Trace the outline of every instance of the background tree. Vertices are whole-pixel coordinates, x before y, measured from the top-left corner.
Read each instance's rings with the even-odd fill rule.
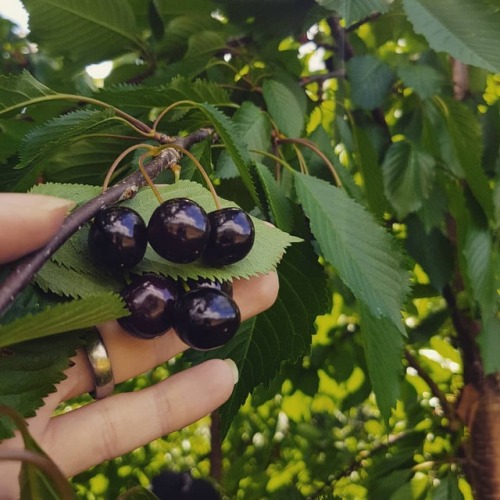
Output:
[[[122,152],[135,144],[165,145],[172,138],[212,130],[189,144],[215,183],[218,194],[304,241],[291,245],[279,265],[281,291],[274,308],[244,324],[232,343],[208,355],[190,353],[118,388],[124,391],[142,387],[209,356],[229,356],[237,361],[242,377],[231,399],[209,422],[205,421],[78,476],[71,481],[80,495],[114,497],[136,483],[144,484],[163,467],[212,477],[227,498],[472,498],[494,498],[500,494],[498,431],[500,406],[498,229],[500,220],[499,154],[500,134],[500,10],[495,0],[356,0],[183,0],[121,1],[24,0],[30,16],[30,43],[12,38],[4,43],[3,69],[11,74],[0,77],[0,186],[1,190],[50,192],[84,201],[96,195],[109,167]],[[16,388],[14,373],[20,359],[35,363],[20,332],[26,311],[43,313],[48,303],[75,308],[77,292],[67,287],[67,273],[75,273],[89,285],[80,314],[99,292],[113,290],[113,283],[99,283],[88,262],[65,246],[48,261],[1,320],[0,345],[13,355],[0,365],[1,387]],[[45,382],[13,403],[5,391],[0,400],[28,416],[56,381],[80,339],[73,331],[86,325],[62,325],[52,313],[53,333],[67,333],[34,341],[42,348],[48,342],[56,359],[50,370],[32,363],[32,376]],[[113,176],[113,183],[138,169],[139,153],[125,156]],[[100,81],[89,78],[86,65],[112,60],[112,72]],[[182,160],[181,179],[204,183],[192,163]],[[157,182],[173,182],[171,171],[158,175]],[[276,262],[264,252],[261,271]],[[2,438],[12,430],[8,421],[2,419]],[[115,304],[106,314],[116,318],[122,309]]]

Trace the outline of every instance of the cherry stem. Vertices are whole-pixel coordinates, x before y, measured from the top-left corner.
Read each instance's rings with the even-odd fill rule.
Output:
[[[109,168],[103,183],[102,192],[106,191],[111,180],[112,176],[120,162],[131,152],[137,149],[144,148],[150,149],[151,150],[156,148],[147,144],[141,144],[137,144],[130,147],[123,151],[114,161],[110,168]]]
[[[220,200],[217,194],[212,182],[210,178],[203,167],[195,156],[190,152],[183,147],[177,144],[173,143],[163,146],[166,148],[171,148],[175,149],[179,151],[188,157],[193,162],[200,172],[205,181],[207,187],[210,191],[215,204],[217,210],[222,208]]]
[[[151,178],[148,173],[143,163],[143,159],[149,156],[152,156],[153,153],[147,152],[140,156],[138,163],[139,168],[146,181],[148,185],[155,195],[155,196],[160,204],[164,201],[156,186]]]
[[[87,222],[93,218],[99,211],[122,200],[133,198],[141,188],[147,184],[142,172],[136,171],[101,194],[79,207],[67,216],[61,227],[52,240],[40,249],[21,259],[18,262],[0,285],[0,316],[7,310],[14,300],[31,281],[37,272],[44,264],[65,242]],[[151,179],[156,178],[158,174],[179,161],[179,154],[175,151],[175,147],[187,148],[210,137],[213,131],[208,128],[203,128],[187,136],[178,138],[166,148],[162,150],[155,158],[144,167]]]
[[[342,187],[342,183],[338,174],[333,164],[319,148],[310,141],[306,139],[296,138],[287,138],[279,137],[277,141],[280,143],[284,143],[297,144],[304,146],[310,149],[324,161],[332,174],[334,180],[337,187]]]

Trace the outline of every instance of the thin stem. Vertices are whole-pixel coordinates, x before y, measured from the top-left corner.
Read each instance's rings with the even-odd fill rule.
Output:
[[[18,295],[31,281],[34,276],[47,260],[76,232],[87,222],[93,218],[99,211],[120,201],[134,197],[142,186],[146,186],[146,181],[141,171],[136,171],[120,182],[110,187],[107,191],[92,199],[67,216],[61,227],[54,237],[43,247],[37,251],[21,259],[0,285],[0,315],[4,313]],[[161,150],[159,154],[144,167],[153,180],[161,172],[179,161],[179,155],[173,146],[188,148],[195,143],[203,141],[212,134],[212,129],[204,128],[184,137],[180,137],[166,149]]]
[[[73,500],[75,497],[72,489],[69,483],[55,464],[55,463],[46,456],[31,450],[23,449],[7,449],[5,450],[0,450],[0,461],[18,461],[30,463],[35,466],[49,477],[58,494],[58,498],[62,500]]]
[[[215,203],[217,209],[222,208],[221,203],[210,178],[203,167],[195,156],[190,152],[181,146],[177,144],[168,144],[164,147],[175,149],[179,151],[190,158],[200,172],[207,186],[211,193],[213,199]]]
[[[120,162],[131,152],[137,149],[143,148],[154,149],[154,147],[146,144],[135,144],[122,152],[114,161],[110,168],[109,168],[103,183],[102,192],[106,191],[110,182],[112,176]]]
[[[278,141],[280,143],[284,143],[299,144],[304,146],[310,149],[324,161],[331,172],[337,186],[342,188],[342,183],[334,166],[331,162],[321,150],[315,145],[307,139],[295,138],[279,138]]]
[[[138,163],[139,167],[139,168],[145,179],[148,185],[155,195],[155,196],[160,204],[164,201],[156,186],[147,172],[145,168],[143,163],[143,159],[147,157],[152,155],[152,153],[148,152],[147,152],[140,156]]]
[[[278,156],[271,153],[265,151],[259,150],[250,149],[249,151],[269,158],[274,160],[285,168],[292,173],[295,173],[295,169],[287,162],[283,159]]]
[[[303,155],[299,148],[296,144],[293,144],[292,146],[298,159],[301,172],[304,174],[308,175],[309,172]]]
[[[162,110],[156,119],[153,124],[152,131],[156,131],[159,124],[161,120],[165,117],[167,113],[176,107],[180,105],[195,105],[194,101],[188,100],[182,100],[173,103]]]

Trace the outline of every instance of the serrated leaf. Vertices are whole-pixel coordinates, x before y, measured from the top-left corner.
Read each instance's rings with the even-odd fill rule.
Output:
[[[241,179],[255,202],[258,204],[259,200],[250,173],[250,158],[248,150],[242,141],[236,128],[229,118],[216,108],[209,104],[200,104],[196,107],[203,112],[209,119],[214,128],[224,144],[227,152],[231,157],[238,169]]]
[[[51,306],[34,315],[28,315],[6,324],[0,325],[0,348],[18,343],[75,330],[87,328],[99,323],[121,317],[129,314],[121,298],[116,294],[104,293],[99,295],[95,295],[85,299],[79,299]]]
[[[81,110],[69,113],[56,118],[29,132],[25,137],[21,145],[20,152],[20,161],[17,168],[24,168],[34,163],[46,160],[56,153],[58,149],[66,148],[70,148],[73,142],[83,139],[90,134],[94,134],[102,130],[109,130],[111,123],[116,117],[113,110],[108,109],[104,110]]]
[[[436,170],[436,160],[429,154],[407,141],[400,141],[391,144],[385,155],[382,166],[385,195],[395,209],[398,216],[401,220],[412,212],[419,210],[432,191]]]
[[[488,0],[442,0],[438,2],[431,0],[404,0],[403,2],[408,18],[412,23],[416,32],[424,35],[432,49],[436,51],[445,52],[466,64],[474,65],[495,72],[500,72],[500,54],[497,49],[500,45],[500,32],[498,28],[500,24],[500,10],[497,4]]]
[[[54,386],[64,379],[63,371],[68,368],[69,358],[75,354],[77,348],[83,343],[77,334],[67,334],[54,336],[14,345],[8,348],[0,349],[1,358],[0,369],[0,404],[14,408],[25,417],[33,416],[36,409],[42,405],[43,398],[55,390]],[[0,440],[11,437],[13,433],[13,423],[8,419],[0,417]]]
[[[185,58],[196,57],[203,55],[209,57],[218,51],[226,47],[226,41],[222,34],[215,31],[205,30],[194,34],[189,38],[188,45],[188,49],[185,55]]]
[[[278,81],[268,79],[263,82],[262,87],[263,96],[269,113],[276,124],[279,130],[287,136],[293,138],[300,137],[305,127],[305,117],[300,105],[292,92],[282,83]]]
[[[393,321],[386,317],[377,317],[373,315],[370,309],[361,302],[360,307],[360,318],[361,330],[369,375],[378,406],[385,421],[388,422],[391,415],[391,409],[395,407],[397,401],[400,396],[401,383],[403,379],[403,340],[400,329]]]
[[[30,191],[32,193],[58,197],[62,198],[66,198],[75,202],[79,205],[86,202],[90,199],[99,195],[102,190],[101,187],[82,184],[59,183],[51,182],[46,182],[48,183],[39,184],[33,187]]]
[[[420,64],[416,65],[404,64],[397,67],[397,75],[403,82],[404,86],[411,88],[423,99],[428,98],[436,94],[439,94],[445,81],[443,75],[431,66]]]
[[[389,92],[394,80],[394,76],[392,71],[386,63],[377,57],[371,55],[353,56],[346,64],[347,73],[351,86],[351,99],[354,104],[364,109],[371,110],[382,105]]]
[[[0,114],[6,113],[12,110],[17,109],[42,100],[48,96],[55,95],[55,92],[38,81],[27,71],[23,71],[21,75],[10,76],[0,75]]]
[[[314,0],[320,5],[325,8],[337,12],[345,21],[347,27],[354,22],[375,13],[385,13],[390,7],[394,0],[359,0],[355,1],[349,0]]]
[[[290,232],[293,227],[293,216],[290,202],[272,174],[268,167],[259,162],[255,163],[256,170],[263,186],[266,197],[272,216],[274,224],[279,228],[286,232]]]
[[[118,0],[108,0],[104,3],[98,0],[24,0],[24,4],[30,16],[30,39],[38,44],[46,51],[53,54],[62,55],[73,61],[78,63],[79,67],[89,64],[106,60],[126,52],[137,50],[144,51],[145,47],[138,35],[139,31],[134,13],[129,3]]]
[[[308,244],[293,246],[285,256],[278,269],[280,288],[278,299],[270,309],[247,321],[243,324],[235,337],[225,346],[207,353],[191,352],[187,354],[188,359],[198,362],[212,358],[232,358],[239,366],[240,378],[230,399],[221,409],[223,434],[226,434],[232,420],[249,393],[258,385],[269,383],[277,373],[283,361],[296,361],[309,352],[312,335],[314,331],[313,323],[317,315],[323,314],[328,306],[328,294],[326,276],[318,263],[313,250]]]
[[[271,124],[267,115],[251,102],[245,101],[232,116],[232,121],[239,133],[241,139],[248,149],[250,157],[256,161],[261,160],[261,155],[255,151],[268,151],[271,144]],[[234,177],[238,175],[238,170],[232,159],[227,152],[223,151],[220,156],[217,167],[217,175],[225,179]]]
[[[342,190],[333,186],[322,180],[297,173],[295,177],[295,185],[299,201],[308,219],[314,236],[318,242],[325,259],[335,267],[339,275],[357,298],[364,302],[376,318],[387,317],[404,333],[404,329],[401,320],[401,311],[409,286],[408,276],[401,266],[402,258],[395,248],[394,243],[386,232],[364,208],[352,199]]]
[[[254,275],[267,273],[275,269],[289,245],[301,240],[265,223],[259,219],[253,218],[256,230],[254,246],[249,254],[242,261],[220,268],[208,267],[200,262],[185,264],[170,263],[158,255],[149,246],[142,262],[134,268],[131,272],[155,272],[181,279],[195,278],[200,276],[213,279],[226,280],[237,278],[247,278]],[[94,266],[88,254],[87,243],[88,226],[85,226],[58,250],[51,261],[46,263],[36,276],[36,282],[43,290],[69,297],[91,297],[97,293],[110,292],[119,292],[123,285],[119,279],[111,277]],[[182,180],[172,185],[158,185],[159,192],[165,200],[177,197],[187,197],[196,201],[208,211],[215,210],[215,204],[210,192],[198,183]],[[34,188],[31,192],[60,196],[80,202],[95,196],[97,188],[92,186],[45,184]],[[123,203],[139,212],[147,222],[159,202],[150,188],[142,189],[133,199]],[[221,199],[222,206],[235,206],[235,203]]]

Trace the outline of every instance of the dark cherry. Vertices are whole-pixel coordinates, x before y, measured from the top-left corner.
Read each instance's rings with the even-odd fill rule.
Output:
[[[190,290],[201,288],[205,287],[212,288],[219,290],[225,293],[231,297],[233,296],[233,287],[232,282],[228,281],[221,281],[216,279],[212,280],[205,278],[199,278],[198,280],[190,279],[187,280],[187,284]]]
[[[222,266],[234,263],[240,261],[249,253],[253,246],[255,237],[255,230],[254,225],[249,215],[239,208],[232,207],[217,210],[209,213],[208,216],[211,228],[208,243],[203,256],[204,261],[208,264],[214,266]]]
[[[97,264],[116,269],[132,267],[140,262],[144,256],[147,245],[147,231],[145,223],[141,216],[135,210],[122,206],[113,206],[101,210],[92,221],[88,235],[88,247],[91,257]]]
[[[149,273],[134,277],[129,285],[120,293],[132,315],[120,318],[117,321],[130,333],[135,336],[148,339],[159,336],[172,327],[172,323],[175,305],[182,291],[179,283],[172,279],[159,275]]]
[[[214,349],[227,343],[235,334],[238,329],[241,320],[239,308],[234,300],[225,293],[213,288],[203,287],[188,292],[181,297],[175,306],[173,326],[180,339],[194,349],[204,351]]]
[[[199,204],[186,198],[176,198],[165,201],[153,212],[148,225],[148,240],[152,247],[160,256],[174,263],[189,263],[199,258],[205,249],[208,240],[210,225],[206,212]]]

